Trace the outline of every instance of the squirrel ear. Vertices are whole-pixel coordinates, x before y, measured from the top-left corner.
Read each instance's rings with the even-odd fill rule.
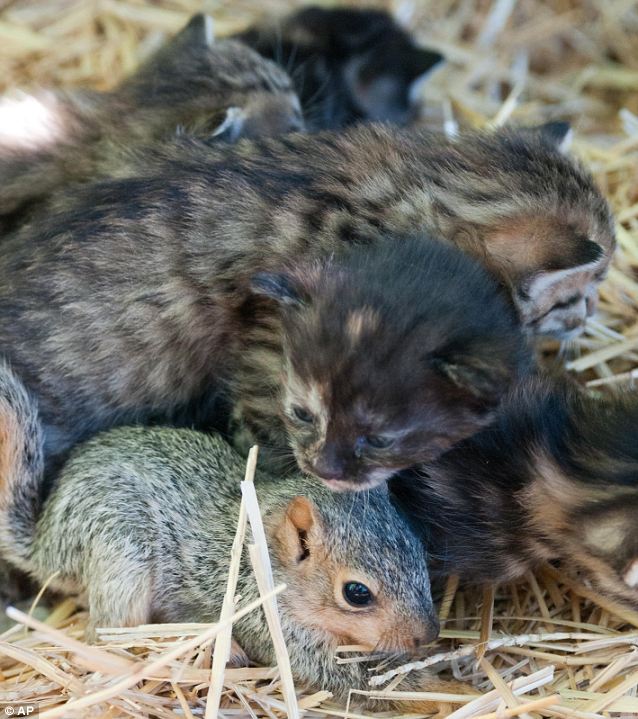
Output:
[[[268,297],[277,301],[282,305],[293,306],[300,306],[304,303],[300,290],[295,281],[291,276],[279,273],[271,273],[263,272],[254,275],[251,281],[251,289],[256,294]]]
[[[315,511],[314,506],[310,500],[302,496],[297,496],[289,504],[286,513],[287,517],[298,532],[308,533],[315,523]]]
[[[316,516],[314,506],[310,500],[300,495],[291,500],[286,509],[285,517],[277,533],[281,548],[285,558],[290,563],[299,564],[310,556],[308,537],[309,533],[316,524]]]

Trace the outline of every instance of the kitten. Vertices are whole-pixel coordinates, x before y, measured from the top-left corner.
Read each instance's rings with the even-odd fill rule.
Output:
[[[133,75],[110,92],[50,92],[4,100],[0,104],[0,215],[6,218],[68,184],[106,176],[117,175],[139,148],[164,142],[173,137],[178,129],[198,137],[234,140],[239,138],[278,134],[304,128],[299,101],[285,72],[247,47],[233,40],[213,42],[211,18],[197,14],[180,33],[154,55]],[[11,225],[5,218],[5,229]]]
[[[255,324],[254,339],[239,359],[234,396],[235,414],[249,431],[249,445],[255,436],[265,443],[280,419],[279,447],[291,446],[300,469],[323,479],[332,489],[360,489],[378,484],[402,468],[429,461],[488,422],[503,393],[528,367],[529,355],[513,311],[500,293],[497,285],[478,264],[451,247],[421,237],[386,241],[370,248],[355,248],[345,260],[308,269],[302,266],[290,274],[259,273],[253,280],[254,290],[280,303],[284,353],[262,341],[263,323]]]
[[[327,254],[344,246],[393,233],[405,235],[423,231],[452,242],[478,259],[507,286],[528,333],[567,339],[579,334],[596,308],[598,284],[604,279],[615,245],[612,212],[587,170],[564,153],[564,140],[570,131],[567,123],[549,123],[538,128],[465,133],[452,140],[424,130],[407,131],[379,125],[360,126],[337,133],[327,132],[309,136],[293,135],[275,140],[247,142],[236,148],[218,146],[202,153],[201,144],[189,139],[168,144],[152,156],[144,152],[128,167],[128,174],[162,176],[175,183],[200,182],[205,175],[214,187],[206,199],[197,199],[210,231],[223,231],[236,237],[236,247],[266,246],[269,252],[285,253],[292,259],[310,254]],[[212,209],[218,197],[219,211]]]
[[[382,10],[308,6],[280,20],[277,24],[253,27],[237,36],[264,56],[276,61],[291,74],[301,101],[308,126],[312,129],[337,129],[361,120],[388,121],[405,126],[414,116],[416,99],[423,80],[443,59],[439,53],[418,47],[407,33],[401,29],[387,12]]]
[[[86,211],[50,219],[46,230],[38,236],[19,235],[6,243],[0,262],[0,340],[7,358],[38,399],[45,428],[45,447],[50,465],[77,442],[108,426],[135,422],[174,422],[178,411],[184,423],[207,428],[215,419],[215,401],[221,393],[235,406],[235,422],[288,470],[294,467],[289,445],[304,469],[324,479],[333,489],[360,489],[380,483],[393,472],[433,458],[486,423],[504,391],[526,368],[530,357],[514,312],[495,281],[474,261],[459,250],[427,238],[390,238],[371,247],[354,247],[344,258],[316,263],[291,262],[286,246],[269,253],[258,240],[249,255],[232,234],[167,231],[164,204],[156,199],[174,190],[161,179],[153,186],[149,182],[95,187]],[[121,189],[143,191],[145,205],[111,202]],[[175,217],[194,218],[193,207],[184,195]]]
[[[638,404],[635,397],[593,399],[567,380],[534,377],[526,381],[505,400],[494,424],[444,455],[435,465],[421,471],[418,479],[409,472],[390,483],[396,499],[423,538],[434,569],[438,574],[458,574],[466,581],[486,583],[508,581],[522,576],[526,571],[547,560],[560,560],[568,568],[581,571],[606,595],[638,607]]]

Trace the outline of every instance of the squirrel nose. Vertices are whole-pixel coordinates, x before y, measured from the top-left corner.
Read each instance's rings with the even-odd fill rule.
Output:
[[[421,635],[414,638],[414,648],[417,650],[437,639],[440,629],[438,618],[433,616],[425,627],[425,632]]]

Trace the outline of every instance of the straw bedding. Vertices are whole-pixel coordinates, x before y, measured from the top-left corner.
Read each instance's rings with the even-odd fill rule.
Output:
[[[526,124],[555,118],[570,119],[576,130],[574,151],[591,167],[617,214],[619,247],[613,267],[601,290],[600,312],[582,337],[566,346],[546,348],[549,361],[563,364],[595,391],[631,390],[638,370],[638,6],[629,0],[423,0],[397,3],[392,7],[421,40],[444,52],[449,60],[425,89],[427,108],[423,121],[436,127],[500,124],[512,120]],[[468,681],[469,696],[439,696],[441,715],[457,717],[549,716],[569,719],[638,714],[638,614],[614,605],[586,587],[548,567],[520,584],[485,590],[458,587],[452,578],[440,612],[444,629],[426,661],[445,675]],[[286,671],[285,648],[278,643],[279,668],[218,668],[212,641],[221,650],[229,639],[228,624],[234,612],[232,582],[220,625],[179,625],[104,631],[102,648],[82,644],[85,617],[69,598],[37,613],[44,622],[13,612],[17,624],[0,636],[0,701],[38,701],[42,716],[195,717],[212,714],[219,699],[225,716],[278,716],[300,712],[309,717],[346,716],[346,707],[335,708],[325,694],[308,695],[298,690],[298,707]],[[261,14],[289,11],[295,4],[281,0],[161,0],[153,3],[133,0],[3,0],[0,4],[0,89],[54,85],[107,87],[127,72],[193,13],[202,9],[215,17],[218,35],[239,30]],[[277,629],[266,551],[255,528],[260,518],[253,498],[246,497],[246,513],[239,518],[238,541],[244,533],[247,515],[257,543],[252,555],[276,641]],[[401,697],[400,677],[385,676],[369,688]],[[354,656],[345,651],[339,661]]]

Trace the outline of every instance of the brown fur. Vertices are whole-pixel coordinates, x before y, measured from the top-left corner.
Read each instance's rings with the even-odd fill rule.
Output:
[[[453,141],[425,131],[406,132],[375,125],[348,130],[340,134],[325,133],[270,143],[244,144],[230,156],[214,151],[209,157],[224,174],[229,199],[234,191],[233,182],[246,189],[237,208],[238,223],[228,217],[227,231],[245,238],[256,235],[255,227],[263,229],[273,250],[297,257],[307,252],[339,250],[340,245],[390,233],[430,232],[453,243],[479,260],[509,288],[522,320],[531,334],[569,337],[581,331],[586,320],[595,311],[597,287],[604,278],[616,243],[610,209],[586,169],[564,153],[552,125],[534,130],[503,129],[490,133],[465,133]],[[181,143],[166,148],[152,160],[153,172],[206,172],[196,144]],[[148,172],[148,158],[138,159],[138,173]],[[225,209],[232,211],[232,200]]]
[[[0,102],[0,217],[4,217],[5,231],[22,222],[37,210],[46,218],[44,200],[76,183],[103,177],[125,176],[132,157],[136,157],[145,148],[148,153],[183,131],[200,138],[227,139],[273,135],[303,128],[299,101],[285,72],[241,43],[228,40],[214,41],[210,32],[211,19],[197,14],[182,31],[154,55],[134,74],[110,92],[43,92],[31,97],[22,95]]]
[[[494,425],[459,446],[422,474],[421,483],[414,477],[394,481],[397,500],[421,531],[434,566],[443,573],[458,573],[466,580],[478,582],[500,582],[513,580],[543,562],[559,560],[566,571],[579,573],[610,598],[638,607],[635,569],[638,556],[638,404],[632,396],[595,400],[565,379],[533,377],[525,381],[504,402]]]
[[[428,461],[488,422],[506,388],[526,371],[531,356],[514,312],[496,281],[460,250],[427,237],[393,238],[350,249],[338,260],[309,263],[313,271],[306,277],[302,259],[264,249],[264,241],[210,230],[176,232],[158,219],[167,205],[150,198],[158,189],[181,222],[198,216],[186,204],[172,205],[172,183],[159,179],[132,183],[144,196],[143,206],[113,203],[113,183],[98,188],[104,199],[51,221],[47,230],[36,236],[26,232],[6,242],[0,268],[0,339],[16,370],[40,400],[48,461],[59,461],[74,443],[102,428],[129,422],[182,423],[207,429],[219,421],[218,398],[231,403],[240,448],[257,441],[282,471],[294,469],[293,453],[305,469],[344,488],[365,488],[384,481],[393,471]],[[383,322],[368,324],[356,345],[351,344],[351,316],[363,308],[373,308]],[[290,398],[296,391],[300,405],[314,413],[303,427]],[[396,441],[374,448],[368,438],[391,434]],[[218,220],[222,226],[228,218],[220,204]]]

